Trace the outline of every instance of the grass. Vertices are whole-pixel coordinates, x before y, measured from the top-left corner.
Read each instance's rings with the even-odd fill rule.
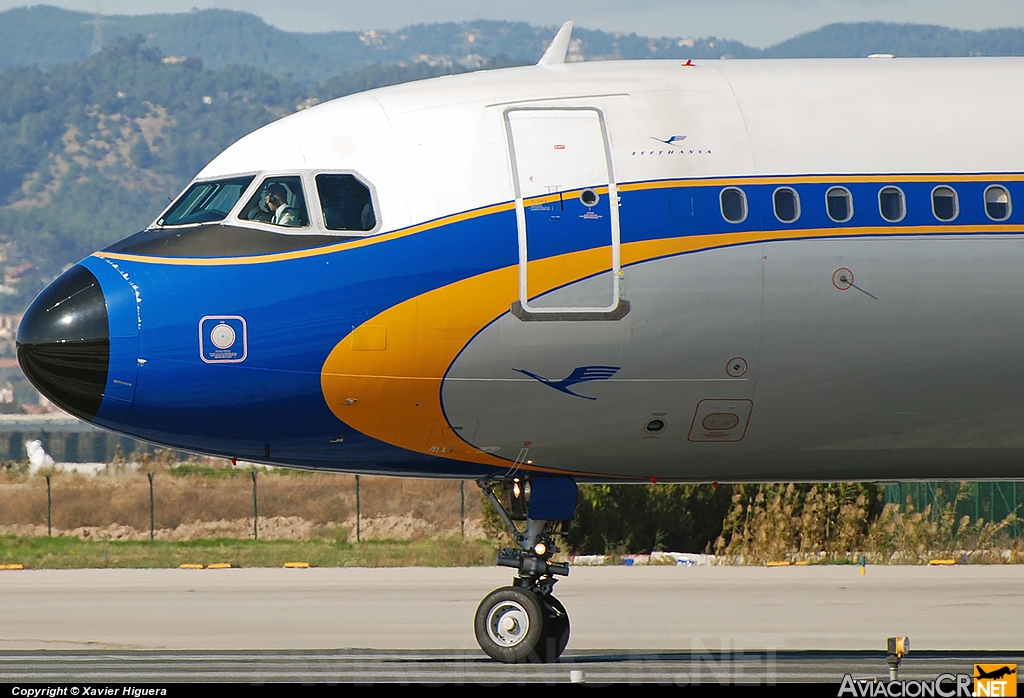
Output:
[[[177,542],[155,541],[86,541],[69,537],[43,537],[27,538],[3,535],[0,539],[0,563],[20,563],[30,569],[137,568],[175,568],[184,563],[210,564],[227,562],[237,567],[282,567],[285,562],[302,561],[318,567],[476,566],[493,565],[498,545],[494,541],[441,538],[412,541],[376,540],[359,543],[343,543],[318,540],[298,541],[281,540],[271,541],[224,539]]]

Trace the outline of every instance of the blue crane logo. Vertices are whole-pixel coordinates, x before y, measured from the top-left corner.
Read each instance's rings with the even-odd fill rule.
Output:
[[[688,137],[684,135],[671,135],[668,139],[664,139],[656,137],[651,137],[652,139],[665,144],[671,146],[677,145]]]
[[[596,400],[597,398],[578,394],[569,389],[573,386],[582,383],[611,379],[622,367],[612,366],[591,365],[593,366],[583,366],[575,368],[569,376],[561,380],[554,381],[523,369],[514,368],[513,370],[530,377],[556,390],[573,396],[589,400]]]

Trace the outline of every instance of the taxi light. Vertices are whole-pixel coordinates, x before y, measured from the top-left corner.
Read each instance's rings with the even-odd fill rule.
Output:
[[[910,641],[908,637],[891,637],[887,639],[887,651],[889,655],[900,657],[906,656],[910,651]]]

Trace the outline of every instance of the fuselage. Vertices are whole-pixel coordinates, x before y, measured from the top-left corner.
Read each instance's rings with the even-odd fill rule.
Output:
[[[1011,478],[1024,476],[1024,141],[1018,129],[1024,61],[1016,59],[868,59],[839,61],[620,62],[527,67],[430,80],[353,95],[291,115],[236,142],[197,175],[198,184],[235,182],[235,198],[216,220],[174,223],[179,200],[152,227],[89,257],[40,296],[19,339],[27,374],[50,397],[100,426],[175,448],[296,467],[443,477],[559,473],[597,480],[647,479],[693,481]],[[91,288],[90,331],[65,343],[44,320]],[[81,386],[44,367],[50,345],[92,350],[93,372]],[[283,182],[297,213],[287,229],[253,206],[268,197],[268,182]],[[324,189],[350,187],[366,203],[344,223]],[[106,374],[99,367],[103,324],[97,302],[107,315]]]

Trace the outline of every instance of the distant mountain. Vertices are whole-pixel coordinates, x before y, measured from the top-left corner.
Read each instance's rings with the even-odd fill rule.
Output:
[[[476,68],[499,56],[507,63],[536,62],[554,33],[555,27],[539,27],[520,22],[480,21],[409,26],[393,32],[380,31],[308,33],[287,32],[271,26],[253,14],[224,10],[196,10],[187,13],[137,16],[96,15],[37,5],[0,12],[0,70],[20,64],[45,67],[84,59],[115,37],[141,35],[149,46],[159,47],[166,56],[187,56],[201,59],[206,67],[217,70],[232,64],[249,65],[276,76],[290,75],[299,82],[315,82],[367,64],[426,65],[437,68]],[[739,42],[714,38],[650,38],[631,33],[612,33],[576,27],[569,60],[665,58],[858,57],[878,52],[909,56],[1024,55],[1024,29],[961,31],[936,26],[863,23],[830,25],[766,49],[752,48]]]
[[[861,57],[876,53],[889,53],[899,56],[1024,56],[1024,29],[996,29],[981,31],[962,31],[939,26],[874,22],[851,24],[832,24],[815,31],[803,34],[765,50],[762,56],[783,58],[798,57]]]
[[[410,26],[393,32],[380,31],[308,33],[287,32],[273,27],[251,13],[223,10],[195,10],[189,13],[138,16],[94,15],[46,6],[12,9],[0,14],[0,70],[20,64],[46,66],[82,60],[114,37],[142,35],[150,46],[158,46],[166,56],[199,57],[207,68],[219,69],[232,64],[248,64],[275,75],[289,74],[301,81],[317,81],[366,64],[427,64],[433,66],[460,66],[473,69],[500,55],[513,62],[536,62],[555,33],[554,27],[537,27],[524,23],[485,21]],[[759,52],[740,43],[716,40],[651,39],[633,34],[615,34],[578,28],[569,54],[576,60],[621,58],[749,56]]]
[[[369,65],[314,84],[305,84],[239,64],[212,71],[195,59],[171,60],[139,37],[111,39],[102,50],[83,60],[47,67],[15,67],[0,71],[0,236],[0,314],[22,310],[44,283],[79,258],[147,225],[198,170],[233,141],[264,124],[302,108],[352,92],[449,73],[453,70],[427,66]]]

